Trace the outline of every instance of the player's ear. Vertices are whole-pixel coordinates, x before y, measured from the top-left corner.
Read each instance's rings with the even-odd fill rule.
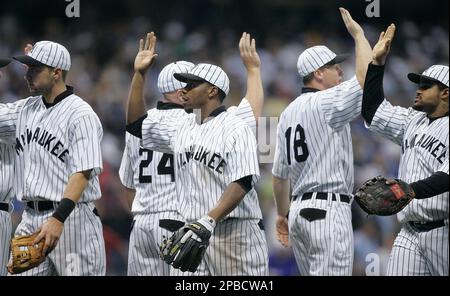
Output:
[[[53,69],[53,76],[56,82],[57,81],[59,80],[62,79],[62,70],[57,68],[55,69]]]
[[[448,102],[449,94],[449,88],[445,88],[445,89],[441,91],[441,98]]]
[[[314,75],[315,79],[317,79],[320,83],[323,79],[323,72],[319,69],[315,71],[314,70]]]
[[[213,86],[211,86],[209,90],[209,97],[212,98],[216,96],[218,96],[219,92],[217,87]]]

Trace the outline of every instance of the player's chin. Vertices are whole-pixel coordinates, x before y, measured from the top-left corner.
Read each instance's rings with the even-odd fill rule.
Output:
[[[422,105],[419,101],[415,101],[412,107],[412,108],[417,111],[423,111],[424,109],[423,103]]]

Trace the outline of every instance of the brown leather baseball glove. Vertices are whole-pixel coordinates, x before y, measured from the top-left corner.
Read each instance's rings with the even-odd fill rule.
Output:
[[[45,259],[45,254],[43,254],[44,240],[42,240],[38,243],[34,245],[32,243],[36,237],[37,237],[38,233],[33,233],[35,234],[20,236],[16,237],[11,240],[11,254],[12,252],[11,260],[7,267],[9,273],[14,274],[18,274],[24,272],[37,266],[42,263]]]

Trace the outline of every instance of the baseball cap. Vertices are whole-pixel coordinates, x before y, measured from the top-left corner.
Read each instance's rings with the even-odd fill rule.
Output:
[[[12,61],[9,59],[0,58],[0,67],[3,67],[7,65]]]
[[[342,62],[347,59],[349,55],[345,54],[337,55],[326,46],[321,45],[319,46],[315,46],[307,49],[301,53],[298,59],[297,64],[298,73],[303,77],[307,75],[328,64],[328,65],[337,64]]]
[[[24,64],[31,66],[41,66],[43,65],[64,70],[69,71],[71,64],[71,60],[70,55],[67,49],[63,46],[55,42],[47,41],[40,41],[35,44],[30,52],[26,55],[14,57],[13,58],[18,61]]]
[[[448,66],[440,65],[433,65],[424,71],[422,74],[410,73],[407,76],[409,80],[417,84],[419,84],[421,80],[425,79],[428,80],[441,83],[449,87],[449,68]]]
[[[178,80],[185,83],[188,81],[204,81],[208,82],[217,87],[221,90],[227,95],[229,91],[229,79],[227,75],[223,70],[223,69],[218,66],[210,64],[203,63],[198,64],[188,72],[182,73],[175,73],[174,77]]]
[[[193,63],[185,61],[176,61],[165,66],[160,73],[158,77],[158,81],[157,83],[159,91],[163,94],[173,92],[177,90],[185,87],[185,84],[174,78],[174,73],[186,73],[190,71],[195,65]]]

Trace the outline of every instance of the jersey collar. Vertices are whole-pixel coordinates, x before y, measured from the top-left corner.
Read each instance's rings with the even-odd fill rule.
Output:
[[[226,112],[226,107],[222,105],[223,106],[220,106],[211,112],[208,117],[205,118],[202,123],[207,123],[205,122],[209,121],[215,117],[216,117],[221,114],[221,113]]]
[[[42,95],[42,99],[43,103],[47,109],[54,106],[55,105],[60,102],[67,97],[73,94],[74,92],[74,90],[72,86],[68,86],[68,85],[66,86],[67,90],[60,94],[56,97],[53,103],[48,103],[46,102],[44,97]]]
[[[449,116],[449,112],[448,112],[442,116],[431,118],[427,116],[427,117],[429,120],[429,124],[430,124],[434,121],[441,118]]]
[[[171,103],[160,101],[157,102],[157,107],[155,107],[159,110],[163,110],[178,109],[183,109],[183,106],[179,104],[173,103]]]
[[[308,87],[303,87],[302,86],[301,91],[302,94],[307,93],[312,93],[320,91],[319,89]]]

